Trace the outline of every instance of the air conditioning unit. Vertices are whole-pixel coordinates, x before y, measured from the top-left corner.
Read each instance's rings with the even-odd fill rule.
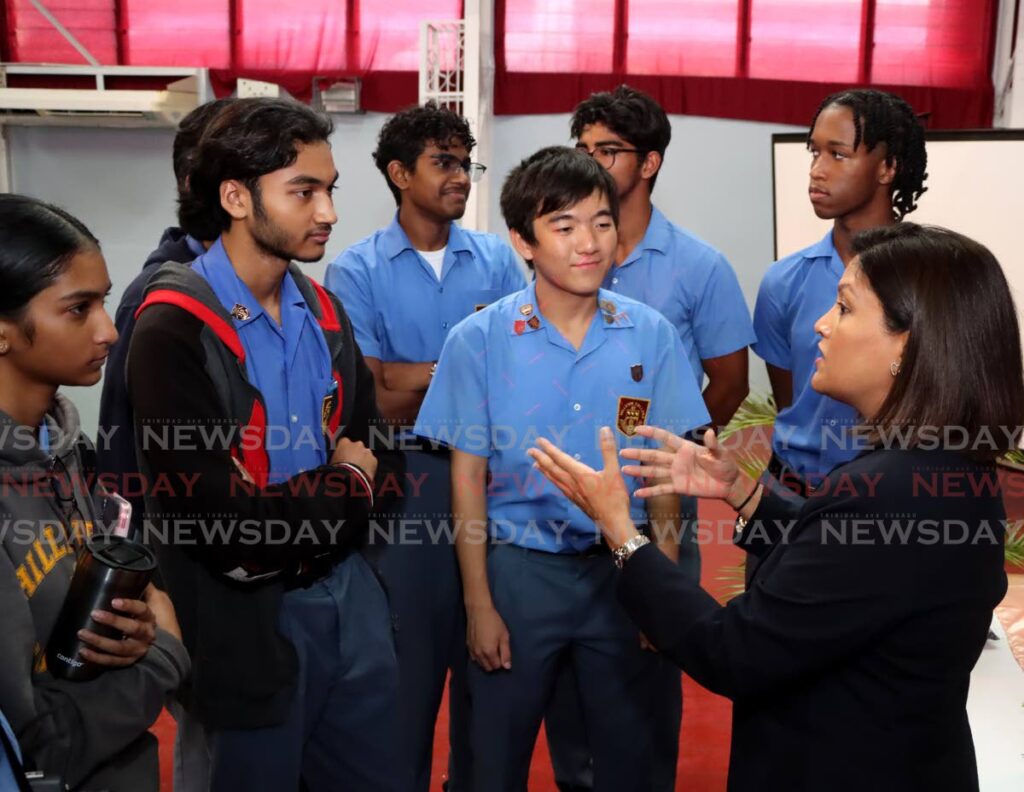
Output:
[[[0,64],[0,123],[93,126],[147,126],[174,127],[188,113],[212,97],[207,70],[202,68],[127,67],[119,66],[105,67],[10,63]]]
[[[361,82],[359,78],[330,78],[316,77],[313,81],[313,92],[311,104],[314,108],[323,112],[342,114],[353,114],[363,112],[361,106]]]

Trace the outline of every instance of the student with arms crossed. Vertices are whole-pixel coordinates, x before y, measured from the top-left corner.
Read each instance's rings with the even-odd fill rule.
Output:
[[[513,251],[498,236],[465,230],[455,223],[463,216],[473,181],[481,177],[486,167],[470,160],[475,143],[467,121],[449,109],[430,103],[401,111],[387,120],[381,130],[374,159],[399,207],[390,225],[347,249],[328,267],[326,285],[342,299],[369,368],[374,372],[379,409],[395,432],[406,432],[413,424],[449,330],[469,314],[526,285]],[[409,792],[427,792],[432,762],[434,728],[448,670],[452,669],[449,728],[451,747],[449,791],[458,792],[468,785],[468,706],[465,689],[465,640],[455,555],[448,536],[437,529],[449,523],[451,511],[449,450],[417,440],[409,435],[406,455],[409,477],[401,514],[389,516],[384,540],[375,535],[374,546],[397,620],[396,639],[400,669],[401,747]]]
[[[653,306],[674,325],[682,342],[686,360],[702,393],[713,426],[725,426],[748,393],[748,346],[755,341],[749,311],[734,271],[721,252],[668,219],[651,201],[673,131],[667,114],[651,96],[622,84],[615,91],[595,93],[574,108],[570,129],[577,148],[591,156],[614,177],[620,204],[619,235],[614,266],[607,275],[603,287]],[[678,670],[665,662],[661,716],[658,790],[674,791],[682,707],[682,690]],[[560,683],[556,700],[546,719],[547,736],[555,738],[551,754],[557,770],[562,753],[559,747],[583,739],[571,701],[575,685]],[[682,526],[679,565],[698,582],[701,568],[699,546],[695,543],[696,498],[681,497]],[[588,788],[577,772],[567,768],[578,788]]]

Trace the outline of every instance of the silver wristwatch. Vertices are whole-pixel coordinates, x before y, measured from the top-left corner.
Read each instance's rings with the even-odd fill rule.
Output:
[[[613,551],[613,560],[616,566],[621,569],[626,561],[640,548],[650,543],[650,540],[645,536],[640,534],[630,539]]]

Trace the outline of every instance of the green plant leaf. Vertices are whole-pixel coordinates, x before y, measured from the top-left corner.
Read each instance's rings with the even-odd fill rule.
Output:
[[[720,431],[720,439],[724,440],[734,433],[750,427],[773,425],[777,414],[777,409],[772,395],[751,393],[743,402],[727,426]]]
[[[738,565],[721,567],[718,575],[713,579],[721,584],[718,588],[718,596],[723,604],[745,592],[745,556]]]

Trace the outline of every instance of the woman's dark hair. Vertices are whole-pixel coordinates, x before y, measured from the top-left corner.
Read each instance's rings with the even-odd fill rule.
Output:
[[[0,318],[21,323],[29,302],[39,293],[50,286],[66,269],[77,252],[99,249],[98,241],[83,223],[62,209],[34,198],[15,194],[0,194]],[[31,327],[26,327],[24,332],[31,337]]]
[[[898,374],[878,414],[870,420],[876,439],[883,429],[906,429],[902,436],[919,445],[924,431],[956,426],[974,458],[988,461],[1016,447],[1019,426],[1024,418],[1024,375],[1017,313],[1006,278],[997,260],[986,247],[964,236],[942,228],[905,223],[863,231],[852,240],[862,274],[881,302],[888,331],[908,334]]]
[[[220,204],[220,185],[226,180],[238,180],[247,187],[259,207],[259,177],[287,167],[297,159],[297,145],[328,141],[334,126],[329,118],[295,101],[264,98],[236,99],[217,113],[207,126],[196,149],[189,177],[189,189],[180,196],[179,223],[185,232],[199,240],[213,240],[230,227],[231,217]]]
[[[908,102],[896,95],[872,89],[851,89],[828,96],[818,107],[808,133],[808,145],[819,115],[829,106],[836,105],[849,108],[853,116],[855,130],[854,149],[863,141],[868,152],[881,142],[886,145],[885,163],[890,166],[895,165],[892,199],[894,216],[897,221],[917,208],[917,200],[927,189],[925,185],[927,160],[924,131]]]
[[[619,210],[618,197],[612,177],[603,167],[586,154],[564,146],[553,146],[541,149],[512,169],[502,187],[500,205],[507,227],[516,231],[529,244],[537,244],[533,223],[536,218],[574,205],[598,191],[608,199],[614,222],[618,226]]]
[[[389,163],[398,160],[409,172],[414,171],[416,162],[427,146],[431,142],[443,150],[454,143],[461,144],[470,153],[476,144],[467,120],[450,109],[439,105],[432,100],[421,106],[410,107],[395,114],[386,121],[379,133],[377,147],[373,154],[374,163],[383,176],[398,205],[401,205],[401,192],[392,182],[387,170]]]
[[[575,108],[571,121],[571,136],[578,140],[586,127],[599,122],[641,152],[641,157],[650,152],[657,152],[663,160],[671,138],[671,124],[663,108],[650,96],[626,85],[620,85],[612,92],[601,92],[593,94]],[[650,187],[653,191],[658,173],[650,179]]]

